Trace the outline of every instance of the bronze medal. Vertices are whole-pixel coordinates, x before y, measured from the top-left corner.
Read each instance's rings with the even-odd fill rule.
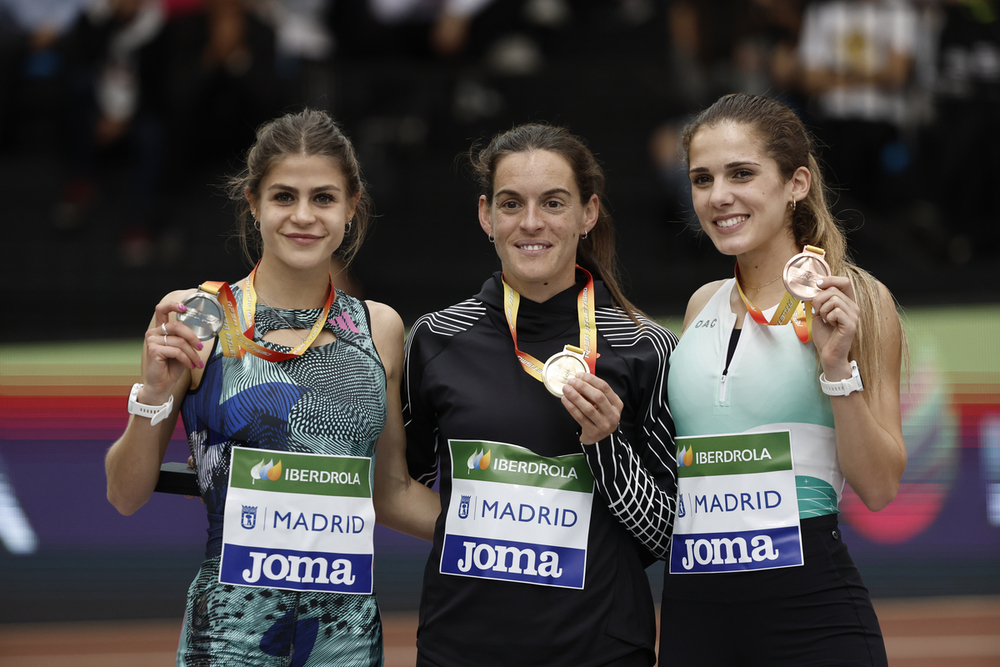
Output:
[[[801,301],[809,301],[819,293],[821,288],[817,285],[817,281],[831,274],[830,268],[823,257],[823,250],[807,245],[803,252],[795,255],[786,263],[782,275],[784,286],[790,295]]]

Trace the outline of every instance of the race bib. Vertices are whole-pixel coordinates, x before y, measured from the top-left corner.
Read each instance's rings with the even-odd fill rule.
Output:
[[[446,517],[440,572],[444,574],[519,582],[529,584],[582,589],[584,583],[594,480],[583,453],[556,457],[542,457],[521,446],[492,442],[451,440],[449,444],[452,463],[452,494]]]
[[[233,447],[229,483],[224,519],[220,582],[237,585],[307,591],[370,594],[373,589],[372,565],[375,516],[370,483],[371,458],[306,454]]]
[[[795,482],[789,431],[712,436],[678,437],[678,506],[669,562],[669,572],[673,574],[725,572],[770,569],[803,565],[803,560]]]

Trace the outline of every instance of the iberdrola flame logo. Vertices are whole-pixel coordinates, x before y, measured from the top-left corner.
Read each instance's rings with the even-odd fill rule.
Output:
[[[489,450],[484,453],[481,449],[480,451],[471,455],[467,461],[469,470],[476,469],[485,470],[489,467],[491,459],[491,451]]]
[[[272,458],[266,465],[263,460],[251,469],[251,473],[252,483],[256,483],[257,479],[276,481],[281,477],[282,469],[281,461],[275,464]]]
[[[693,447],[683,446],[678,455],[678,467],[687,467],[693,464]]]

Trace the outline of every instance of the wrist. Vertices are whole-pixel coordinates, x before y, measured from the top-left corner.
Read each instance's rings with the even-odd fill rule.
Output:
[[[850,363],[850,376],[842,379],[832,380],[828,379],[825,372],[821,374],[819,378],[821,387],[824,394],[831,396],[847,396],[856,391],[864,391],[864,385],[856,361],[852,360]]]
[[[160,405],[150,405],[140,401],[138,397],[144,386],[142,383],[135,383],[130,392],[127,407],[127,412],[132,415],[150,419],[150,425],[156,425],[168,417],[172,410],[174,400],[172,394],[168,397],[167,401]]]

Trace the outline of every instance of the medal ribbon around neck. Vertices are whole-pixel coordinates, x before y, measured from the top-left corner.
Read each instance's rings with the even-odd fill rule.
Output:
[[[580,328],[580,348],[587,364],[590,373],[595,375],[596,359],[600,356],[597,352],[596,325],[596,314],[592,302],[594,291],[594,280],[589,271],[578,265],[575,267],[587,275],[587,281],[577,298],[578,321]],[[525,372],[544,384],[542,373],[544,363],[519,349],[517,343],[516,324],[520,295],[508,285],[501,275],[504,291],[504,310],[511,334],[516,354]]]
[[[786,291],[779,302],[771,319],[768,320],[764,313],[747,298],[742,289],[741,284],[739,267],[738,262],[735,267],[736,284],[740,295],[748,311],[755,322],[765,326],[780,326],[791,322],[797,336],[804,345],[812,341],[812,311],[811,302],[802,302]]]
[[[244,319],[248,324],[246,331],[241,331],[235,296],[226,282],[206,282],[199,286],[202,290],[216,295],[222,304],[225,317],[223,327],[219,334],[219,340],[225,357],[241,358],[248,352],[253,355],[271,362],[277,362],[300,356],[311,346],[323,328],[335,297],[335,292],[331,274],[329,293],[322,312],[305,340],[289,352],[281,352],[267,348],[253,340],[255,315],[257,296],[253,284],[256,272],[260,262],[242,282],[242,308]]]

